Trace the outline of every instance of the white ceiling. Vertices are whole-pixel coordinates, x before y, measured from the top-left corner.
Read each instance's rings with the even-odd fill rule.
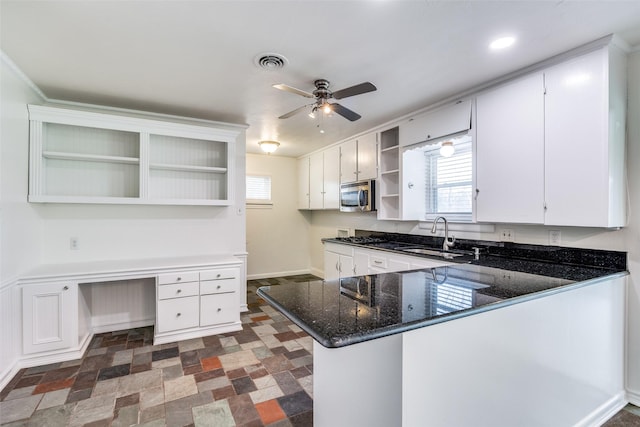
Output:
[[[508,73],[614,32],[632,46],[640,46],[640,1],[319,1],[57,1],[0,1],[1,50],[50,98],[247,124],[247,152],[258,152],[258,140],[275,139],[282,143],[278,155],[297,156],[358,133]],[[353,123],[337,115],[322,120],[326,133],[319,134],[316,122],[303,113],[282,121],[277,117],[307,103],[308,99],[270,87],[280,82],[312,92],[315,78],[329,79],[333,91],[370,80],[379,90],[339,101],[364,117]],[[280,71],[263,71],[254,65],[254,56],[266,52],[282,53],[290,63]],[[493,38],[506,34],[513,34],[518,40],[511,49],[496,54],[486,47]]]

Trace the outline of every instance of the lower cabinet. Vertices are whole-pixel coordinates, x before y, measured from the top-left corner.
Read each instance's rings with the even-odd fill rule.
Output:
[[[202,328],[207,328],[232,324],[240,322],[239,298],[238,294],[240,286],[240,268],[235,266],[199,271],[171,273],[159,275],[157,281],[157,304],[156,341],[162,342],[196,336]],[[182,333],[188,334],[181,338]],[[161,336],[168,333],[168,337]]]
[[[47,283],[26,285],[22,288],[23,331],[23,354],[31,354],[40,352],[70,348],[76,344],[78,336],[78,283],[66,282]]]
[[[198,306],[199,300],[199,296],[195,296],[174,298],[158,301],[157,310],[157,317],[156,322],[157,332],[166,332],[189,328],[197,327],[199,324],[198,314],[199,310]]]
[[[433,268],[452,264],[451,262],[419,257],[397,254],[392,252],[380,250],[357,248],[347,245],[332,243],[325,243],[324,260],[324,280],[335,280],[342,277],[359,276],[369,274],[385,273],[410,270],[410,269]]]

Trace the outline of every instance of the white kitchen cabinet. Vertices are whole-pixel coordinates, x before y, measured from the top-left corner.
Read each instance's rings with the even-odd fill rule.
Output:
[[[304,210],[310,208],[310,157],[305,157],[298,160],[298,188],[297,199],[298,209]]]
[[[380,170],[377,190],[378,194],[377,219],[381,220],[394,220],[400,219],[400,168],[399,127],[396,127],[380,132]]]
[[[78,283],[63,281],[57,282],[25,285],[22,289],[23,353],[28,354],[70,348],[76,344],[78,339]]]
[[[432,268],[453,264],[448,261],[406,255],[382,250],[359,248],[347,245],[332,243],[325,243],[324,260],[324,268],[325,280],[335,280],[341,277],[357,276],[400,271],[423,268]]]
[[[626,55],[613,44],[545,70],[545,182],[544,186],[546,207],[545,224],[602,227],[618,227],[626,225],[625,141],[626,93]]]
[[[311,154],[309,166],[309,209],[315,210],[326,209],[339,209],[339,194],[340,186],[339,181],[340,177],[339,166],[340,151],[339,147],[335,146],[326,150]]]
[[[476,98],[476,221],[481,222],[494,222],[542,224],[544,220],[544,79],[543,73],[536,73],[481,94]]]
[[[325,243],[324,258],[324,280],[336,280],[342,277],[347,277],[354,276],[354,249],[352,246],[336,244]]]
[[[376,179],[378,174],[377,149],[377,133],[373,132],[345,142],[340,145],[340,183],[348,183],[367,180]]]
[[[471,100],[464,100],[451,105],[444,106],[435,110],[428,111],[409,118],[400,124],[399,142],[401,146],[406,146],[434,139],[471,129]]]
[[[231,205],[234,194],[234,182],[235,142],[244,130],[237,126],[212,124],[159,121],[153,117],[128,116],[41,106],[29,105],[30,130],[29,202],[135,204],[217,205]]]
[[[164,343],[182,339],[200,336],[207,332],[214,333],[216,328],[225,328],[229,325],[240,324],[240,302],[239,297],[241,273],[240,267],[235,265],[219,265],[221,267],[198,271],[180,271],[158,275],[157,286],[156,343]]]
[[[626,85],[626,57],[615,45],[608,45],[481,94],[477,98],[476,175],[476,221],[483,222],[527,223],[561,226],[616,227],[624,226],[626,221],[625,143]]]

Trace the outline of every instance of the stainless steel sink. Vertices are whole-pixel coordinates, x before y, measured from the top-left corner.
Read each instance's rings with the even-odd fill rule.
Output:
[[[429,249],[419,248],[405,248],[399,247],[394,250],[399,250],[405,252],[414,253],[424,255],[436,256],[441,257],[447,259],[452,259],[458,257],[464,256],[464,254],[458,253],[447,252]]]

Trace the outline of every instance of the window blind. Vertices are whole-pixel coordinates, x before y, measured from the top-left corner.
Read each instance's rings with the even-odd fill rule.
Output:
[[[246,175],[246,195],[247,203],[260,204],[271,204],[271,176],[251,175]]]
[[[427,214],[436,215],[454,216],[458,218],[471,220],[472,208],[472,147],[471,142],[455,144],[455,153],[449,157],[440,156],[439,146],[425,152],[425,158],[426,200]]]

